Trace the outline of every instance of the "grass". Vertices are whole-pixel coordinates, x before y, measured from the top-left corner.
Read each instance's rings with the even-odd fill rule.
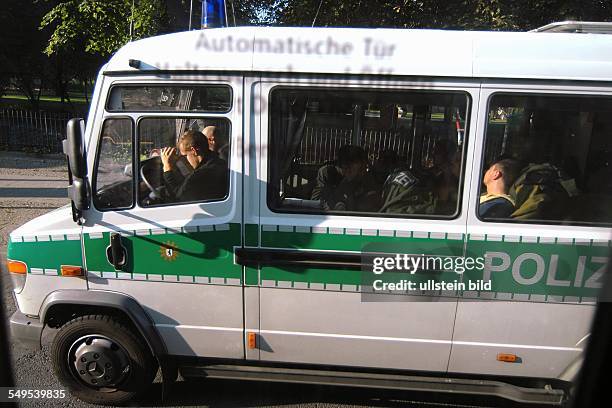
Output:
[[[85,114],[88,111],[89,105],[85,103],[83,98],[81,98],[82,102],[78,100],[74,100],[72,105],[66,102],[62,103],[60,102],[59,98],[53,97],[43,97],[39,103],[39,108],[44,111],[57,112],[68,112],[79,115]],[[31,106],[28,100],[24,96],[18,95],[4,96],[0,98],[0,108],[11,109],[24,109],[29,110]]]
[[[61,103],[61,98],[56,96],[41,96],[39,101]],[[13,100],[22,100],[27,101],[27,97],[23,95],[5,95],[0,99]],[[72,103],[86,104],[87,102],[83,96],[69,96]],[[63,103],[68,103],[67,101]],[[91,96],[90,99],[91,101]]]

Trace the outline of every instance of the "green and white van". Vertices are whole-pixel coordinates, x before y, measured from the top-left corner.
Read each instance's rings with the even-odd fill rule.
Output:
[[[258,28],[242,27],[178,33],[132,42],[120,49],[100,71],[86,124],[72,120],[64,147],[69,159],[72,204],[30,221],[11,233],[7,254],[18,310],[10,319],[14,337],[39,344],[43,327],[60,328],[52,345],[54,368],[62,383],[84,401],[122,404],[146,389],[160,366],[166,383],[180,375],[299,382],[330,382],[335,384],[492,395],[520,402],[562,404],[581,364],[598,293],[609,258],[612,215],[612,36],[595,34],[475,32],[325,28]],[[208,145],[227,167],[227,178],[209,178],[226,192],[191,202],[175,197],[164,180],[160,149],[174,146],[186,131],[203,132],[213,126],[215,143]],[[485,173],[501,157],[519,162],[513,179],[504,181],[514,212],[492,218],[479,213]],[[451,260],[454,266],[427,267],[405,274],[395,272],[373,273],[367,253]],[[360,176],[350,182],[338,152],[347,144],[363,154]],[[405,278],[434,284],[414,290],[372,281]],[[173,170],[178,178],[191,176],[194,168],[179,158]],[[347,202],[319,195],[322,186],[329,196],[340,194]],[[397,195],[390,198],[388,185],[395,182]]]

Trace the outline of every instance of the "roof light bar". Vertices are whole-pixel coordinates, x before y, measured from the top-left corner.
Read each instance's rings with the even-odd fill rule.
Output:
[[[219,28],[228,26],[227,21],[227,17],[225,0],[202,0],[202,10],[201,27],[202,29],[211,28]]]

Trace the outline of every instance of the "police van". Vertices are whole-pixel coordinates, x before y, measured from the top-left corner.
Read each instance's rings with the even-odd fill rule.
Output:
[[[71,205],[32,220],[11,233],[7,256],[18,310],[10,319],[15,338],[38,345],[44,327],[59,328],[52,345],[53,367],[62,384],[83,401],[122,404],[143,393],[160,368],[166,385],[180,376],[300,382],[488,395],[519,402],[558,405],[564,403],[582,361],[598,293],[609,258],[612,214],[612,36],[555,32],[466,32],[425,30],[239,27],[177,33],[131,42],[120,49],[100,71],[87,121],[71,120],[64,147],[69,163]],[[374,272],[364,253],[452,260],[453,266],[418,267],[405,275],[426,286],[399,285],[398,271]],[[489,214],[481,210],[489,198],[504,201],[505,211]],[[198,176],[191,188],[208,191],[193,195],[177,193]]]

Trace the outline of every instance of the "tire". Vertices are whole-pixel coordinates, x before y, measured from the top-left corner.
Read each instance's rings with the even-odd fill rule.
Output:
[[[86,315],[74,319],[61,326],[53,341],[51,358],[54,366],[54,370],[60,382],[77,398],[90,403],[108,405],[123,405],[139,397],[151,384],[157,371],[157,363],[151,354],[144,340],[120,319],[106,315]]]

